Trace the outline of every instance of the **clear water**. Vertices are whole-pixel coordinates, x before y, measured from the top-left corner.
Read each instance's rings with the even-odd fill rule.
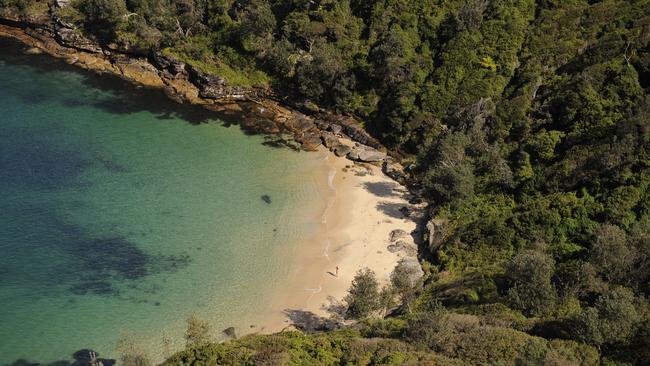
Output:
[[[286,274],[287,261],[319,220],[313,218],[322,207],[314,203],[328,177],[322,158],[318,153],[301,153],[264,146],[261,136],[247,136],[236,126],[230,127],[200,109],[176,107],[156,91],[133,88],[111,77],[98,77],[42,56],[24,56],[16,46],[0,39],[0,366],[23,358],[36,363],[71,359],[75,350],[94,349],[104,358],[117,358],[116,342],[125,336],[134,339],[156,359],[182,346],[185,319],[192,313],[210,321],[216,338],[221,330],[234,324],[240,332],[256,322]],[[271,197],[270,205],[261,199],[262,194]]]

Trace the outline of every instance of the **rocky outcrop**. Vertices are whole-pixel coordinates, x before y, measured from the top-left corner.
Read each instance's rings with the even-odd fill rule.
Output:
[[[374,163],[383,161],[387,157],[386,153],[382,152],[368,146],[362,145],[357,143],[347,155],[349,159],[357,161]]]
[[[405,184],[408,177],[403,168],[400,164],[387,160],[383,164],[382,168],[382,172],[394,180],[402,184]]]
[[[84,36],[77,30],[69,28],[58,26],[54,32],[55,38],[61,45],[78,50],[93,53],[101,53],[102,49],[96,42]]]
[[[287,98],[281,102],[269,87],[261,86],[242,87],[229,85],[223,77],[209,73],[185,62],[170,54],[159,52],[147,59],[131,53],[126,49],[115,46],[102,46],[96,41],[58,19],[46,15],[42,18],[23,19],[17,14],[14,19],[6,15],[0,16],[0,34],[8,35],[56,57],[64,58],[69,62],[90,70],[117,74],[125,79],[144,85],[162,89],[167,96],[175,102],[197,104],[215,111],[244,114],[242,125],[248,130],[269,134],[290,133],[303,149],[314,150],[323,144],[338,156],[344,156],[356,161],[378,163],[386,158],[382,145],[365,131],[359,121],[349,116],[343,116],[325,111],[310,101],[303,101],[298,108],[306,111],[307,115],[283,105],[297,105]],[[338,140],[343,133],[357,143],[352,148]],[[60,1],[57,6],[67,6],[67,1]],[[257,108],[249,108],[246,104],[255,104]]]
[[[355,120],[354,118],[327,113],[322,113],[317,115],[319,123],[323,126],[322,129],[326,130],[330,130],[335,133],[343,133],[348,136],[354,141],[371,147],[377,149],[383,148],[382,144],[371,136],[364,130],[359,121]]]
[[[446,220],[434,218],[428,221],[426,225],[426,229],[423,240],[428,246],[431,251],[434,251],[438,249],[444,240],[445,232]]]
[[[391,253],[404,252],[406,256],[411,257],[417,257],[417,247],[413,244],[411,244],[405,241],[399,240],[398,242],[392,243],[387,246],[387,250]]]
[[[340,145],[336,146],[332,151],[334,152],[336,156],[341,157],[345,157],[349,154],[352,149],[349,146],[340,144],[342,145]]]
[[[69,6],[71,0],[56,0],[55,3],[56,6],[60,8],[64,8],[68,6]]]
[[[395,242],[399,239],[406,237],[408,235],[407,232],[401,229],[395,229],[390,232],[389,237],[390,242]]]
[[[163,73],[163,76],[169,79],[186,78],[188,77],[188,73],[186,69],[186,64],[180,60],[170,55],[165,55],[159,52],[152,55],[152,61],[155,66]]]

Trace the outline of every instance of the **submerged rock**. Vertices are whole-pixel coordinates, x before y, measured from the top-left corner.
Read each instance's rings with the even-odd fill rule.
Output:
[[[270,196],[265,194],[266,195],[262,195],[261,198],[265,203],[270,204],[271,202],[271,198]]]

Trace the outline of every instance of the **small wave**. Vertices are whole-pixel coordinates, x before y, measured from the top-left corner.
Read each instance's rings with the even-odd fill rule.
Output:
[[[321,219],[322,224],[326,224],[327,222],[327,217],[329,214],[330,209],[333,207],[335,199],[334,197],[330,197],[328,200],[327,206],[324,211],[322,217],[322,221]]]
[[[320,284],[318,288],[305,288],[303,289],[307,292],[311,292],[313,294],[320,293],[322,291],[322,287]]]
[[[329,171],[328,178],[328,187],[333,191],[335,191],[336,190],[333,183],[336,175],[336,169],[332,169]]]
[[[330,245],[331,243],[329,239],[326,239],[325,242],[326,243],[325,246],[323,253],[325,257],[328,261],[329,262],[331,261],[329,255],[329,251]]]

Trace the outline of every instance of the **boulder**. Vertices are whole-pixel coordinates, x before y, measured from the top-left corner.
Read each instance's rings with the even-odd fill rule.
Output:
[[[336,135],[340,134],[342,132],[342,128],[340,125],[334,124],[332,124],[328,126],[328,130],[335,134]]]
[[[207,73],[189,64],[185,66],[189,75],[189,79],[199,90],[199,95],[204,98],[214,99],[229,98],[238,94],[238,90],[231,90],[231,88],[227,88],[226,80],[220,76]]]
[[[165,72],[166,76],[170,78],[175,78],[183,76],[187,76],[186,64],[178,59],[170,55],[165,55],[161,53],[155,53],[152,58],[152,61],[157,68]]]
[[[317,127],[321,130],[326,131],[330,130],[331,123],[324,121],[321,119],[316,119],[314,122]]]
[[[303,149],[309,151],[316,151],[321,144],[321,137],[317,134],[308,133],[296,139],[301,143]]]
[[[313,121],[300,114],[296,115],[292,116],[294,118],[290,118],[284,123],[287,128],[295,132],[302,132],[312,130],[317,128]]]
[[[333,151],[334,151],[335,155],[339,157],[343,157],[349,154],[351,150],[352,149],[348,146],[341,144],[339,144],[339,145],[335,147]]]
[[[191,81],[200,87],[211,86],[225,86],[226,84],[225,79],[219,76],[207,73],[193,66],[188,64],[187,67]]]
[[[402,183],[406,181],[406,175],[403,168],[400,164],[387,161],[385,161],[382,167],[382,171],[388,176],[398,182]]]
[[[387,246],[387,250],[392,253],[401,252],[403,251],[407,256],[414,257],[417,255],[417,250],[415,246],[404,241],[399,240],[395,243],[392,243]]]
[[[395,242],[399,239],[403,238],[407,236],[407,232],[401,229],[395,229],[390,232],[389,237],[390,242]]]
[[[324,132],[321,136],[323,143],[323,145],[333,151],[334,149],[340,145],[341,145],[337,137],[332,133]]]
[[[348,153],[347,157],[352,160],[366,162],[379,162],[385,159],[387,154],[370,147],[362,145],[357,145]]]
[[[280,132],[280,128],[278,127],[276,123],[269,119],[261,117],[260,118],[250,117],[245,117],[240,122],[243,129],[246,131],[253,133],[272,134],[276,134]]]
[[[426,225],[426,230],[424,236],[424,242],[428,244],[429,249],[433,251],[437,249],[442,243],[444,239],[445,234],[445,230],[446,220],[439,219],[435,219],[435,218],[428,221]]]
[[[402,250],[405,248],[400,244],[404,243],[400,241],[401,242],[396,243],[392,243],[387,246],[387,250],[391,253],[394,253]]]
[[[64,8],[70,5],[70,0],[56,0],[55,3],[58,8]]]
[[[222,331],[223,334],[230,338],[235,339],[237,338],[235,328],[233,327],[228,327]]]

